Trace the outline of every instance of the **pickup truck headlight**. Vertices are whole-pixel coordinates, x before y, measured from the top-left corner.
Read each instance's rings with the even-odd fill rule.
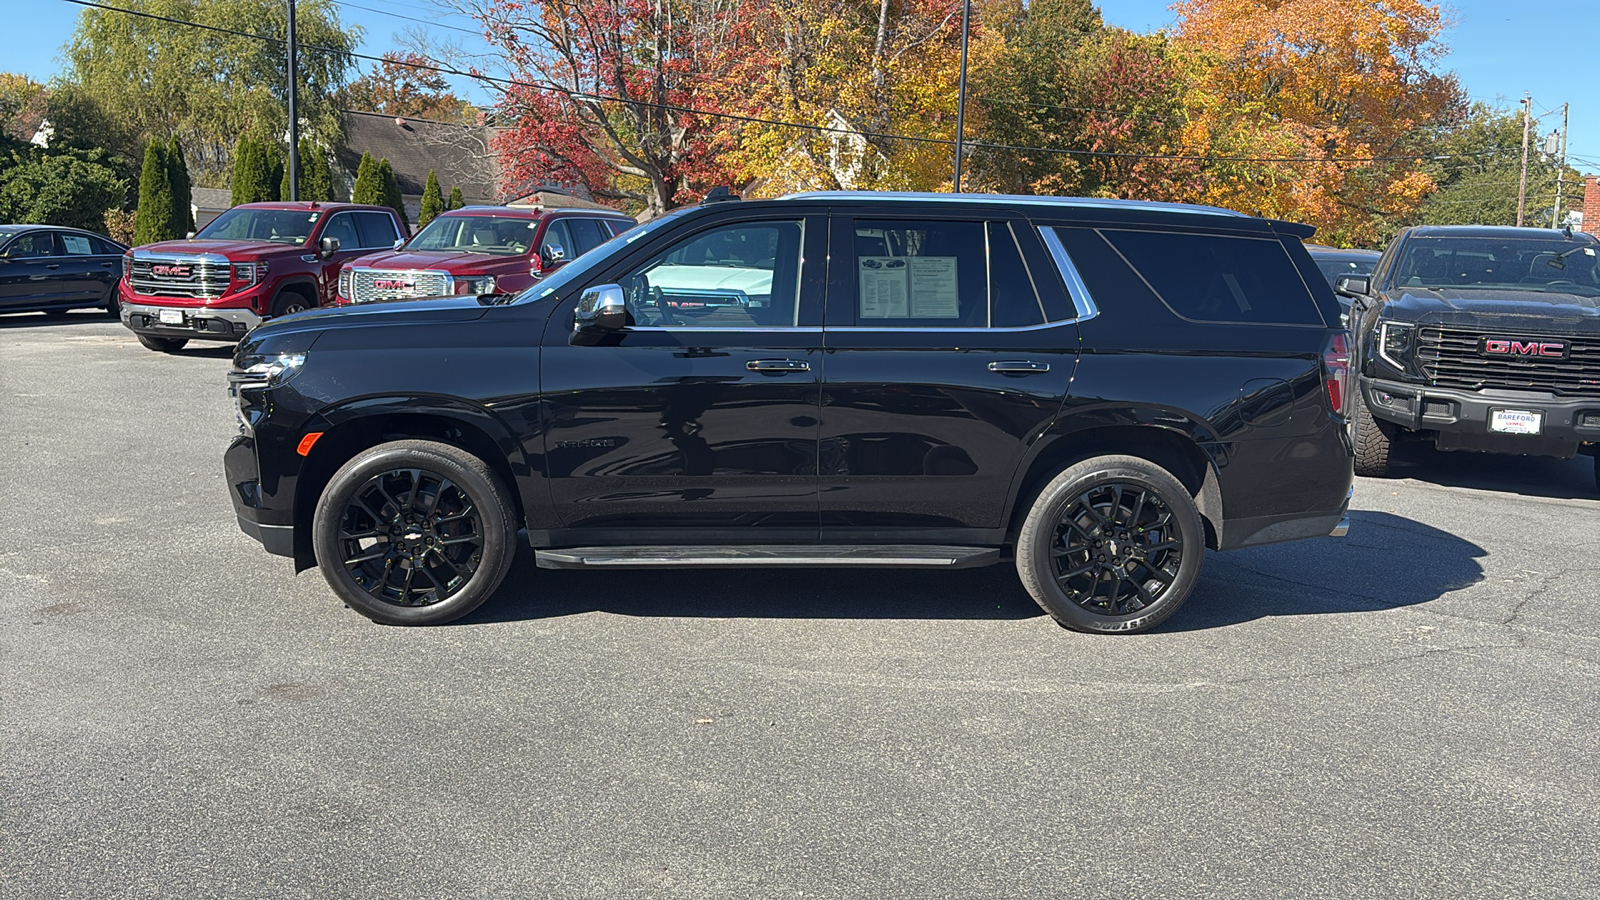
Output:
[[[264,262],[256,262],[254,263],[232,263],[231,268],[232,280],[242,289],[254,286],[265,279],[269,266]]]
[[[480,295],[498,293],[498,286],[495,276],[476,276],[455,279],[455,293],[462,294]]]
[[[341,269],[339,276],[337,293],[339,297],[349,300],[353,300],[352,292],[353,272],[350,268],[346,267]]]
[[[1377,354],[1383,360],[1400,371],[1407,371],[1414,347],[1415,328],[1411,324],[1392,322],[1380,322],[1378,326]]]

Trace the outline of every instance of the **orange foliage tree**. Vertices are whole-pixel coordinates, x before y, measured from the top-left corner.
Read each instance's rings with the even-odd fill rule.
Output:
[[[1254,213],[1309,222],[1323,229],[1322,239],[1345,243],[1372,243],[1382,238],[1389,222],[1412,215],[1434,184],[1420,168],[1431,128],[1457,118],[1464,101],[1455,77],[1435,70],[1444,48],[1438,39],[1447,23],[1439,4],[1422,0],[1184,0],[1174,6],[1180,18],[1174,43],[1188,58],[1185,141],[1192,153],[1243,160],[1207,162],[1204,186],[1193,199]]]

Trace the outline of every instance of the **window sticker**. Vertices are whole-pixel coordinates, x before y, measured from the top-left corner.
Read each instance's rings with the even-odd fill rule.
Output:
[[[910,315],[914,318],[960,318],[958,291],[957,258],[953,257],[911,257],[909,261],[911,306]]]
[[[93,255],[89,240],[83,236],[61,235],[62,240],[69,255]]]
[[[908,315],[907,298],[909,283],[909,271],[904,258],[894,257],[865,256],[858,258],[860,318],[904,318]]]

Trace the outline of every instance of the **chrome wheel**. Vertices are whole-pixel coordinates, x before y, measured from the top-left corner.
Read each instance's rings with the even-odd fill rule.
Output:
[[[421,468],[386,470],[367,479],[351,496],[340,515],[336,539],[343,568],[358,587],[379,602],[400,607],[427,607],[449,600],[466,585],[482,563],[485,535],[478,507],[466,490],[445,476]]]
[[[1157,603],[1176,581],[1183,561],[1183,540],[1176,530],[1175,516],[1160,495],[1140,484],[1115,482],[1096,486],[1074,497],[1067,505],[1054,534],[1051,550],[1056,583],[1071,601],[1088,612],[1118,617],[1138,612]]]

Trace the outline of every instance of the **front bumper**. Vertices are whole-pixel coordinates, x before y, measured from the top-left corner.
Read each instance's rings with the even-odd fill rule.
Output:
[[[286,513],[266,508],[255,448],[255,439],[248,435],[240,435],[231,442],[223,457],[226,480],[240,530],[260,542],[268,553],[294,558],[295,554],[294,526]]]
[[[219,308],[163,306],[125,302],[121,303],[120,318],[124,325],[136,333],[162,337],[208,340],[238,341],[263,320],[249,308]],[[180,322],[163,322],[160,315],[165,310],[171,319],[176,312]]]
[[[1438,448],[1571,458],[1585,445],[1600,442],[1600,397],[1564,397],[1544,392],[1487,389],[1480,391],[1465,391],[1391,380],[1362,378],[1360,394],[1374,417],[1413,431],[1434,433]],[[1538,434],[1510,434],[1490,430],[1491,417],[1495,411],[1532,412],[1541,416]]]

